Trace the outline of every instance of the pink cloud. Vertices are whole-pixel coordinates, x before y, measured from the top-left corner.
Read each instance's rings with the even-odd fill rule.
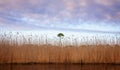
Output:
[[[116,2],[120,2],[119,0],[0,0],[0,12],[4,13],[5,12],[6,12],[5,15],[8,14],[15,15],[15,17],[20,17],[20,19],[27,18],[34,19],[38,22],[35,22],[39,24],[44,23],[42,24],[47,23],[52,23],[59,22],[59,23],[63,22],[64,19],[66,23],[69,23],[75,20],[80,20],[78,19],[83,20],[81,19],[91,20],[93,17],[93,20],[100,19],[101,22],[102,18],[108,20],[116,19],[112,17],[114,15],[116,15],[116,13],[111,11],[113,11],[117,9],[112,6],[115,5]],[[106,8],[108,9],[110,11],[106,11]],[[119,16],[116,16],[118,20]],[[12,12],[13,12],[13,14],[9,13]],[[102,7],[98,6],[101,5]],[[103,7],[107,7],[105,8]],[[66,19],[68,20],[65,20]]]

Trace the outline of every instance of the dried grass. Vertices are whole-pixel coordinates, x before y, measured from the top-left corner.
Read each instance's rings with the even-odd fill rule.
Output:
[[[83,45],[79,46],[73,45],[74,46],[69,45],[62,47],[58,45],[44,44],[31,44],[31,40],[29,38],[28,41],[29,43],[27,44],[23,43],[26,42],[26,38],[23,37],[25,36],[22,36],[24,42],[23,42],[20,46],[18,43],[17,37],[16,37],[14,42],[11,38],[11,36],[7,37],[6,38],[6,34],[5,34],[1,36],[0,37],[0,63],[114,63],[119,64],[120,62],[120,46],[116,44],[117,45],[111,45],[107,44],[105,45],[97,43],[96,45]],[[46,42],[48,42],[47,39]]]

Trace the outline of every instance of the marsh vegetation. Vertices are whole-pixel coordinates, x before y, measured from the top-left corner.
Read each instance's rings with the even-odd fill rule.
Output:
[[[56,34],[56,36],[54,39],[54,40],[47,37],[49,36],[45,35],[41,35],[41,36],[35,34],[34,36],[33,34],[27,35],[27,36],[19,32],[14,32],[16,33],[10,32],[6,33],[6,32],[0,34],[0,63],[112,63],[119,64],[120,62],[120,37],[119,35],[106,37],[107,36],[92,36],[91,38],[85,37],[78,38],[74,38],[74,36],[70,37],[66,37],[65,35],[62,34],[58,34],[58,38]],[[64,36],[64,38],[60,38],[63,37]]]

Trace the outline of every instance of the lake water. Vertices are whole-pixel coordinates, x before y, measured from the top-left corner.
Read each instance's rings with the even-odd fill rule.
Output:
[[[90,64],[83,65],[77,64],[11,64],[13,65],[9,64],[1,64],[0,66],[0,70],[120,70],[120,65],[105,64],[96,64],[98,65]]]

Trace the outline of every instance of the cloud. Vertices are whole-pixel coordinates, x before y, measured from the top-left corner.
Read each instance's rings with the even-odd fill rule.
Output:
[[[95,3],[106,6],[112,6],[113,5],[115,1],[111,0],[95,0]]]
[[[68,0],[35,0],[1,0],[0,3],[0,24],[5,25],[3,24],[10,24],[14,26],[14,24],[26,26],[35,26],[52,27],[61,27],[69,28],[77,26],[79,30],[85,24],[86,26],[90,26],[91,24],[91,23],[95,25],[98,26],[100,25],[104,27],[106,26],[106,27],[110,26],[114,24],[114,29],[116,26],[119,30],[119,27],[116,25],[120,25],[119,23],[120,21],[120,12],[119,14],[120,8],[119,10],[120,5],[120,1],[118,0]],[[102,23],[98,23],[96,22],[100,22]],[[92,28],[94,27],[92,26],[91,26]],[[86,28],[90,29],[87,27],[86,27]]]

